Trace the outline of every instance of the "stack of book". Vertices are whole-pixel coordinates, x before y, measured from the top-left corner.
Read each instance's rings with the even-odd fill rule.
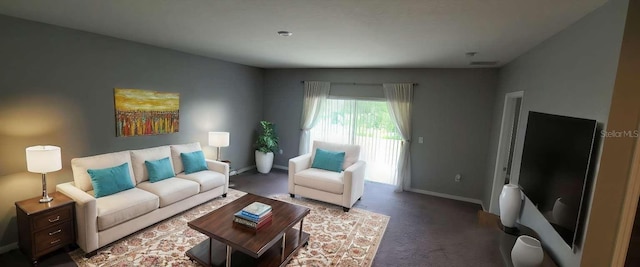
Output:
[[[241,225],[248,227],[255,230],[258,230],[267,225],[272,221],[272,206],[259,202],[254,202],[241,210],[235,213],[234,222]]]

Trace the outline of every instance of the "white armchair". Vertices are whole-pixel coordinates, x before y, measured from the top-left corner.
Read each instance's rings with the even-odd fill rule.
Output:
[[[292,198],[296,195],[342,206],[344,211],[348,212],[355,202],[362,197],[364,189],[364,178],[366,162],[359,160],[360,148],[358,145],[339,144],[326,142],[314,141],[312,152],[307,154],[296,157],[289,160],[289,172],[288,189]],[[346,152],[342,172],[335,172],[311,167],[317,148],[332,151]]]

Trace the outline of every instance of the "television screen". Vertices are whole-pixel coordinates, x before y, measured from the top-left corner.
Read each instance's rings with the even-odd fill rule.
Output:
[[[593,120],[569,117],[535,112],[529,112],[520,170],[519,183],[524,193],[546,218],[568,245],[572,246],[575,239],[587,177],[589,173],[589,166],[596,132],[597,122]]]

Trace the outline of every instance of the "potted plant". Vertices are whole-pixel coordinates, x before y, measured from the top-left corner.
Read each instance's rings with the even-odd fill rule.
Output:
[[[268,121],[260,121],[261,128],[259,132],[258,137],[255,144],[256,148],[255,154],[257,170],[261,173],[269,173],[273,165],[274,152],[278,149],[278,138],[275,132],[274,124]]]

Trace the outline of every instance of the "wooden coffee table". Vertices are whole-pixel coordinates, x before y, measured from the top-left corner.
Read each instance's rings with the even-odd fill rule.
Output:
[[[308,243],[309,234],[302,231],[303,218],[311,212],[309,208],[251,194],[248,194],[203,216],[188,223],[188,226],[210,237],[185,253],[188,257],[206,266],[255,266],[284,266],[300,248]],[[273,218],[270,224],[256,231],[237,224],[233,222],[234,214],[255,201],[261,202],[272,206]],[[299,230],[291,228],[299,222]]]

